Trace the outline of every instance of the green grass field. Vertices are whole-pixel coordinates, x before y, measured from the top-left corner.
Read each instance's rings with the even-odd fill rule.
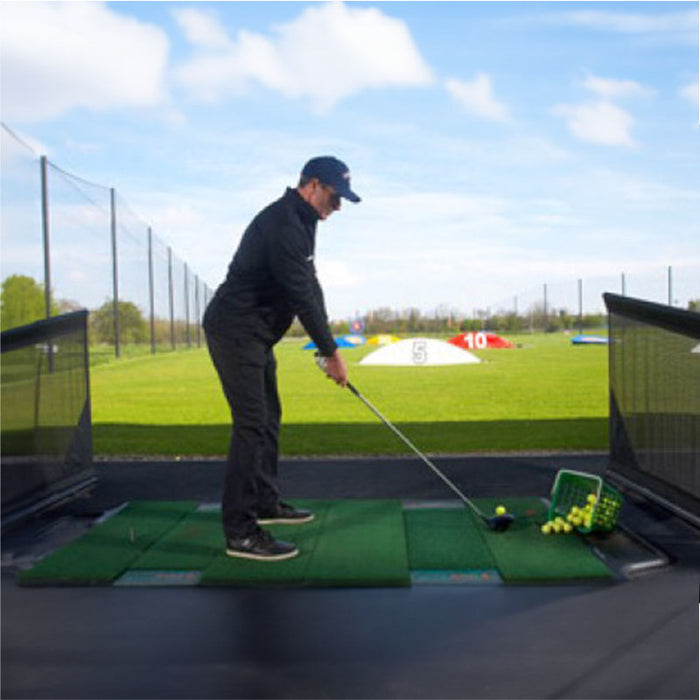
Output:
[[[534,334],[511,338],[520,346],[513,349],[474,351],[484,361],[480,364],[438,367],[367,367],[356,364],[372,347],[343,350],[353,384],[420,448],[429,453],[457,453],[475,451],[570,450],[603,449],[607,448],[607,348],[603,346],[573,346],[564,334]],[[95,455],[224,455],[227,450],[230,431],[229,412],[205,348],[150,356],[137,356],[94,366],[91,370],[92,407]],[[342,390],[324,377],[314,364],[312,353],[301,349],[302,341],[288,340],[278,346],[279,387],[284,409],[281,448],[284,455],[370,455],[407,453],[408,449],[347,390]]]

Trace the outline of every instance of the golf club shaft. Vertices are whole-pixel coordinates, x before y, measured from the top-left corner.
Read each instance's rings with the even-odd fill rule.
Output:
[[[488,520],[457,486],[436,467],[429,458],[425,455],[397,428],[386,418],[382,414],[376,407],[357,390],[352,383],[348,382],[347,385],[348,389],[358,398],[388,427],[442,480],[474,513],[484,520]]]

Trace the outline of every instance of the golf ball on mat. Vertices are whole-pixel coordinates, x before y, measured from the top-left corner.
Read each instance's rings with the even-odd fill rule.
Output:
[[[499,516],[501,515],[505,515],[507,511],[507,509],[502,505],[498,505],[495,509],[495,514]]]

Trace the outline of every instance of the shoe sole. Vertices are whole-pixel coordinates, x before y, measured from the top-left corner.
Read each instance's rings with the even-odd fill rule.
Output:
[[[298,549],[293,550],[290,552],[277,555],[259,555],[252,553],[226,549],[226,555],[230,557],[246,559],[263,562],[274,562],[287,560],[296,557],[299,553]]]
[[[282,524],[301,524],[310,522],[314,520],[314,514],[310,514],[312,515],[302,518],[269,518],[257,519],[257,524],[261,525]]]

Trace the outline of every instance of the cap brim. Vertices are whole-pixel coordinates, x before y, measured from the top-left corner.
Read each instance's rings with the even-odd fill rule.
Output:
[[[358,195],[348,188],[338,192],[342,197],[352,202],[357,203],[361,201],[361,199]]]

